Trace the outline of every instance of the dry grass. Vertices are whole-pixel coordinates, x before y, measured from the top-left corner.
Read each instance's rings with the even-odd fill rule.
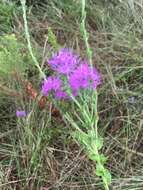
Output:
[[[100,118],[99,125],[99,131],[104,137],[104,147],[102,151],[108,158],[107,166],[111,172],[113,177],[111,189],[116,190],[143,190],[143,179],[142,175],[143,171],[143,156],[142,149],[143,139],[142,135],[143,131],[143,68],[142,64],[143,56],[142,50],[143,46],[142,32],[143,28],[143,0],[111,1],[99,1],[89,0],[86,6],[87,12],[87,28],[90,35],[90,43],[94,51],[94,61],[101,72],[103,77],[103,84],[98,90],[99,94],[98,109]],[[24,101],[15,97],[0,95],[0,143],[0,170],[0,189],[5,190],[42,190],[41,187],[48,188],[54,190],[99,190],[103,188],[100,179],[96,178],[94,173],[95,168],[93,163],[89,161],[86,155],[72,139],[69,133],[69,126],[63,122],[61,116],[51,116],[51,111],[48,106],[45,110],[40,111],[36,103],[28,99]],[[42,63],[49,50],[52,50],[51,44],[44,45],[48,34],[47,27],[51,27],[57,38],[58,44],[72,47],[83,56],[85,55],[85,50],[80,29],[80,1],[52,0],[43,2],[37,1],[29,1],[29,5],[28,18],[33,45],[39,53],[38,58]],[[15,22],[14,30],[18,39],[23,41],[23,24],[22,17],[15,14],[14,18]],[[32,112],[27,119],[17,120],[15,117],[15,109],[18,104],[25,108]],[[32,69],[28,78],[37,89],[37,76]],[[7,86],[12,89],[15,83],[6,82]],[[20,91],[25,94],[24,88]],[[43,46],[45,51],[43,54]]]

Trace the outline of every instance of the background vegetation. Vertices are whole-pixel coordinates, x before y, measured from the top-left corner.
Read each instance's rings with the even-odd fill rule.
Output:
[[[46,108],[41,110],[38,106],[36,102],[32,100],[26,90],[27,81],[31,82],[33,88],[40,94],[39,83],[39,75],[33,64],[27,48],[27,43],[25,39],[24,32],[21,3],[17,0],[9,1],[0,0],[0,189],[5,190],[46,190],[50,189],[55,190],[98,190],[102,189],[102,184],[100,179],[95,177],[95,167],[78,145],[72,138],[70,134],[70,126],[63,121],[61,115],[51,108],[51,102],[49,99]],[[143,18],[143,0],[88,0],[86,3],[86,9],[87,13],[86,26],[90,36],[89,41],[93,51],[94,63],[102,74],[103,83],[98,89],[99,132],[104,138],[104,146],[102,151],[108,158],[107,167],[112,174],[112,183],[110,188],[114,190],[143,190],[143,184],[143,111]],[[81,56],[85,56],[86,51],[80,30],[81,16],[81,5],[79,0],[27,0],[27,14],[28,22],[34,54],[41,65],[46,63],[47,56],[59,46],[73,47]],[[15,115],[16,108],[25,109],[30,113],[29,118],[17,119]],[[48,76],[51,71],[46,71]]]

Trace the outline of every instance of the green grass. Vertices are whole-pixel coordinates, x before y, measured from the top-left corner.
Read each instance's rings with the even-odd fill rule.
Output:
[[[14,19],[13,18],[14,14],[16,11],[19,12],[18,8],[17,10],[15,4],[12,2],[7,2],[7,3],[2,0],[0,0],[0,35],[11,32],[13,29],[13,23]]]
[[[89,41],[93,51],[93,62],[98,68],[102,74],[103,83],[98,90],[99,133],[104,137],[104,145],[102,151],[108,158],[106,166],[112,174],[112,190],[141,190],[143,187],[143,180],[142,176],[143,170],[142,151],[143,115],[142,111],[143,105],[143,68],[142,64],[143,58],[142,48],[143,41],[142,37],[143,25],[143,0],[112,1],[106,0],[99,1],[89,0],[86,4],[87,18],[86,23],[86,27],[89,33]],[[53,190],[97,190],[102,189],[101,180],[95,176],[95,167],[93,162],[89,160],[84,151],[81,150],[78,143],[74,141],[70,135],[70,126],[62,120],[61,116],[55,116],[51,115],[50,105],[41,111],[36,102],[29,99],[22,99],[8,92],[17,90],[24,95],[25,91],[20,82],[16,78],[10,79],[5,82],[2,77],[0,84],[0,164],[0,189],[5,190],[19,189],[24,190],[34,189],[38,190],[42,187],[49,187]],[[51,43],[47,42],[48,30],[49,25],[57,38],[58,43],[62,46],[72,47],[85,58],[86,50],[80,29],[81,17],[81,12],[80,1],[53,0],[49,0],[44,3],[41,1],[29,1],[27,15],[29,28],[31,36],[31,42],[35,50],[39,64],[44,63],[49,52],[54,49]],[[27,46],[24,36],[23,20],[21,16],[17,13],[13,15],[13,4],[1,1],[0,14],[4,20],[0,26],[3,35],[15,33],[18,42]],[[16,107],[25,108],[31,113],[27,119],[18,119],[14,116]],[[37,72],[33,69],[26,77],[33,85],[40,95],[38,88],[39,84]],[[26,49],[26,63],[31,64],[32,60],[29,59],[28,51]],[[14,10],[20,10],[20,3],[14,4]],[[19,61],[19,53],[15,52],[18,56]],[[19,73],[20,77],[25,78]]]

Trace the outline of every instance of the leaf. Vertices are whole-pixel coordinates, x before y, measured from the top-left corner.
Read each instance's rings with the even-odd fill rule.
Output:
[[[48,29],[48,41],[53,48],[55,48],[55,50],[58,50],[59,49],[59,45],[57,41],[57,39],[54,33],[51,28],[50,26]]]
[[[100,150],[103,146],[103,138],[99,137],[97,138],[93,138],[95,139],[91,138],[91,145],[93,148],[94,150],[95,145],[97,149]]]
[[[96,167],[96,175],[99,176],[99,177],[104,176],[104,169],[102,165],[97,164]]]
[[[96,175],[105,179],[109,185],[111,182],[111,178],[112,178],[110,173],[108,169],[104,168],[104,166],[102,165],[97,164],[96,167]]]
[[[107,160],[107,156],[106,158],[103,154],[100,154],[100,162],[103,164],[105,164]]]
[[[96,145],[98,150],[100,150],[103,146],[103,138],[99,137],[96,139],[95,138],[95,143]]]
[[[105,171],[105,177],[106,179],[108,184],[111,184],[112,177],[111,174],[108,169],[105,169],[106,173]]]
[[[90,159],[94,161],[98,161],[96,162],[100,161],[102,165],[106,163],[107,159],[103,154],[99,155],[97,155],[93,153],[89,152],[89,154],[88,154]]]
[[[73,134],[74,138],[76,138],[78,140],[81,145],[85,145],[87,148],[89,146],[90,140],[87,134],[83,132],[84,133],[76,132],[78,131],[74,132],[74,136]]]
[[[91,160],[95,161],[99,161],[100,160],[100,156],[92,153],[89,153],[88,155]]]

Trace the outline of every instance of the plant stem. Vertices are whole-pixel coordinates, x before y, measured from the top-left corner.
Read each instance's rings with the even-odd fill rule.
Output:
[[[21,0],[21,2],[23,13],[24,24],[25,34],[27,41],[27,43],[29,51],[34,63],[35,63],[35,65],[38,69],[41,76],[41,77],[45,79],[46,77],[44,73],[39,65],[39,64],[36,58],[33,53],[31,44],[30,39],[30,35],[28,30],[28,26],[26,14],[26,4],[25,6],[26,2],[25,0]]]
[[[81,27],[83,35],[83,40],[84,38],[87,54],[91,68],[93,66],[92,61],[92,52],[88,42],[88,34],[86,30],[85,23],[86,16],[85,5],[86,5],[85,0],[81,0],[82,6],[82,16]],[[84,110],[85,112],[82,113],[86,116],[88,116],[88,117],[85,118],[89,118],[89,121],[92,121],[94,116],[95,118],[96,116],[95,120],[91,126],[90,126],[92,131],[95,131],[95,137],[93,138],[99,139],[98,138],[98,126],[97,128],[98,120],[97,103],[97,92],[95,92],[95,96],[92,97],[94,103],[93,103],[92,107],[93,106],[94,107],[92,111],[92,114],[88,115],[88,113],[86,113],[85,115],[86,110]],[[102,171],[100,176],[101,176],[104,186],[105,190],[109,190],[108,183],[106,176],[106,172],[104,171],[106,171],[103,164],[102,163],[100,159],[100,155],[98,151],[98,148],[96,144],[94,144],[95,140],[96,139],[93,139],[93,145],[95,145],[91,148],[93,148],[93,154],[97,155],[98,159],[96,161],[98,165],[101,170]],[[94,98],[95,98],[95,102],[94,102]],[[102,173],[103,171],[103,175]]]
[[[83,35],[83,40],[84,38],[86,48],[87,54],[89,61],[89,62],[92,67],[92,52],[88,42],[88,34],[86,30],[85,23],[86,17],[85,4],[86,4],[85,1],[86,0],[82,0],[82,16],[81,27]]]
[[[108,184],[107,180],[104,175],[100,177],[102,178],[105,189],[105,190],[109,190]],[[101,159],[97,160],[97,164],[99,165],[103,172],[104,173],[105,168],[104,167],[100,160]],[[96,152],[94,153],[100,157],[100,155],[96,145],[94,146],[94,150],[92,151]]]

